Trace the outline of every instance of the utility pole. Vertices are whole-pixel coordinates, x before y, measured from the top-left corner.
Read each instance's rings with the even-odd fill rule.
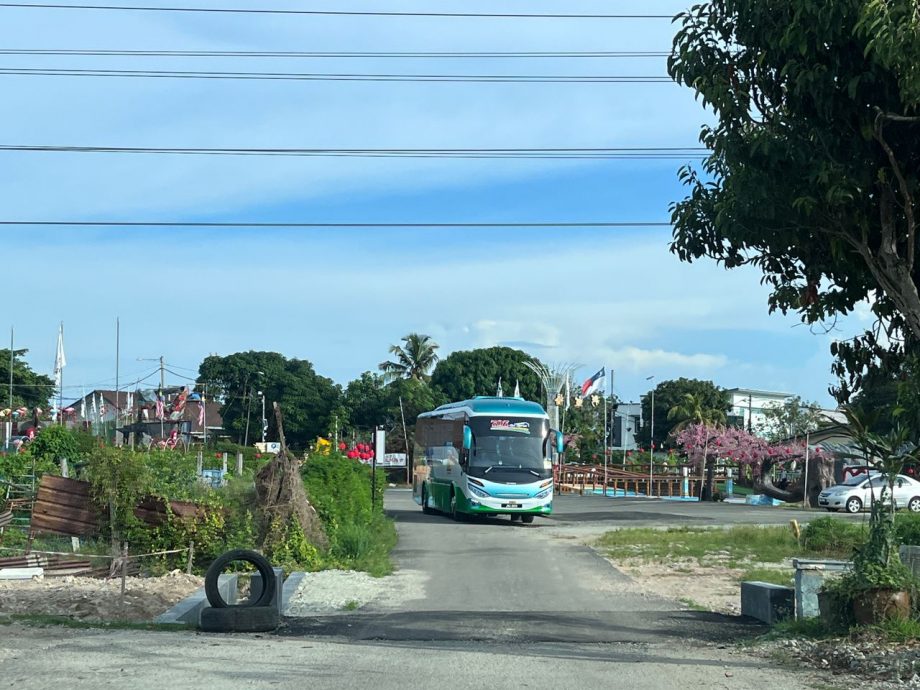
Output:
[[[266,439],[266,434],[268,425],[267,420],[265,416],[265,398],[264,391],[258,391],[261,397],[262,407],[262,442],[264,446]]]
[[[655,447],[654,431],[655,411],[654,398],[655,390],[654,385],[651,390],[650,425],[650,454],[649,477],[648,497],[651,498],[653,475],[654,449]],[[653,375],[645,378],[646,380],[651,381],[656,377]]]
[[[12,433],[12,419],[13,397],[13,377],[14,355],[14,329],[11,325],[10,334],[10,350],[9,373],[9,394],[8,405],[10,420],[5,423],[5,448],[8,450]]]

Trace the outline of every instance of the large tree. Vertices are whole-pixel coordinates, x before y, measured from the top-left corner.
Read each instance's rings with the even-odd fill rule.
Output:
[[[442,391],[450,401],[455,401],[467,399],[479,395],[495,395],[500,378],[504,395],[512,395],[515,383],[519,382],[521,395],[526,399],[545,404],[541,383],[536,374],[526,366],[525,362],[534,360],[531,356],[522,351],[506,347],[495,347],[455,352],[438,363],[432,375],[431,384]]]
[[[436,350],[440,347],[429,336],[416,333],[410,333],[402,338],[403,345],[392,345],[389,349],[390,354],[395,355],[395,360],[383,362],[378,366],[388,380],[406,378],[421,381],[427,381],[430,372],[439,359]]]
[[[13,350],[13,401],[12,410],[24,406],[31,409],[37,407],[45,408],[54,391],[54,383],[52,379],[44,375],[35,373],[25,361],[24,357],[28,350],[24,349]],[[8,388],[10,377],[10,349],[0,349],[0,409],[4,409],[9,405]]]
[[[234,438],[243,439],[248,420],[250,442],[261,437],[261,399],[257,392],[262,391],[265,399],[268,427],[267,440],[277,440],[275,416],[271,411],[273,402],[279,402],[283,413],[285,436],[289,446],[303,448],[318,436],[327,434],[331,413],[338,407],[341,396],[341,389],[329,379],[316,374],[311,363],[305,360],[289,359],[278,353],[250,351],[226,356],[209,356],[200,364],[198,381],[221,400],[224,427]]]
[[[823,425],[828,425],[828,419],[817,403],[804,401],[800,396],[794,396],[781,404],[774,404],[766,406],[763,411],[764,423],[758,427],[757,432],[773,444],[789,439],[804,438],[807,433],[814,431]]]
[[[724,389],[717,386],[711,381],[685,378],[681,377],[675,380],[662,381],[655,387],[654,402],[654,427],[656,448],[662,447],[675,427],[686,418],[696,421],[710,422],[719,421],[730,410],[730,404]],[[642,400],[643,427],[638,437],[643,445],[649,445],[651,430],[651,406],[652,396],[648,393]],[[693,401],[691,406],[687,400]],[[672,410],[678,411],[672,414]]]
[[[878,322],[859,339],[834,344],[841,384],[835,394],[843,401],[861,386],[866,369],[882,359],[895,359],[920,343],[920,300],[916,237],[920,178],[920,21],[915,0],[773,0],[709,0],[681,14],[668,69],[675,80],[694,89],[699,100],[714,114],[713,124],[702,127],[701,141],[711,152],[700,171],[688,166],[679,174],[690,195],[672,206],[673,250],[685,262],[709,256],[729,268],[753,264],[770,287],[769,309],[798,313],[807,324],[828,324],[867,301]]]

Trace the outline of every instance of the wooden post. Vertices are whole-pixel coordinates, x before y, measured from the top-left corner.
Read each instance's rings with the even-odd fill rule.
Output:
[[[188,551],[187,566],[186,571],[188,575],[192,575],[192,569],[194,558],[194,549],[195,545],[194,541],[190,541]]]
[[[201,476],[203,471],[203,451],[198,451],[197,457],[196,472],[196,476]]]
[[[236,458],[236,476],[242,476],[243,470],[243,453],[238,451]]]
[[[126,590],[126,582],[128,562],[128,543],[123,541],[122,550],[121,577],[121,597],[123,602]]]

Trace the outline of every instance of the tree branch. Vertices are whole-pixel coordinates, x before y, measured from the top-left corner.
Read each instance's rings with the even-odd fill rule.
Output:
[[[914,203],[909,187],[894,153],[884,137],[883,128],[883,121],[895,116],[885,116],[880,110],[875,122],[876,137],[885,152],[897,180],[904,204],[904,210],[906,215],[908,236],[907,241],[907,269],[909,273],[913,272],[915,255],[916,225],[913,207]],[[905,118],[909,121],[914,120],[920,123],[920,117],[916,118]],[[906,116],[896,116],[902,119]]]

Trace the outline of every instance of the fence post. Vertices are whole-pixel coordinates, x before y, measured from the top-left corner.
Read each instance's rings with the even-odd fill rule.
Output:
[[[198,451],[197,458],[196,472],[196,476],[201,476],[203,471],[203,451]]]
[[[128,562],[128,542],[123,542],[122,549],[121,578],[121,596],[123,602],[126,589],[126,582]]]
[[[192,575],[192,568],[194,557],[194,550],[195,544],[193,540],[189,544],[188,553],[187,566],[186,571],[188,575]]]
[[[236,475],[241,476],[243,472],[243,461],[244,457],[242,452],[238,452],[236,458]]]

